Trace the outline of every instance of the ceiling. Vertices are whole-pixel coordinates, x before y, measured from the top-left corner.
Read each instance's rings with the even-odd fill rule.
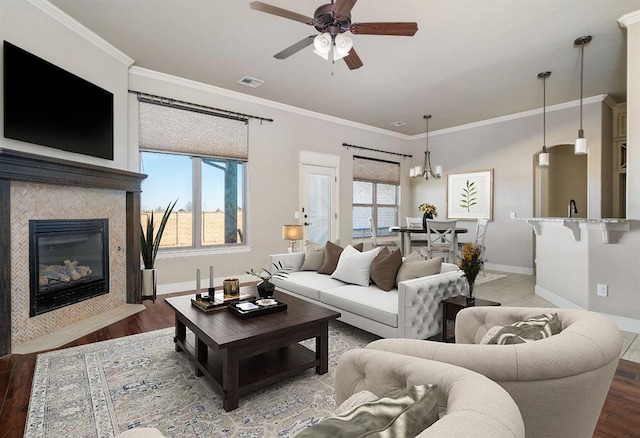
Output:
[[[419,29],[414,37],[345,34],[351,36],[364,67],[350,71],[341,60],[333,64],[314,54],[312,45],[284,60],[276,60],[273,55],[306,37],[318,33],[312,26],[250,9],[250,0],[49,0],[55,5],[135,60],[137,66],[403,134],[414,135],[426,131],[423,114],[432,114],[430,130],[437,130],[542,107],[542,82],[536,75],[545,70],[553,72],[546,82],[547,106],[580,99],[580,50],[572,44],[577,37],[592,34],[593,40],[584,48],[584,98],[608,93],[618,102],[626,102],[626,32],[616,21],[623,15],[640,9],[640,0],[427,0],[359,0],[351,10],[353,22],[416,21]],[[269,4],[308,16],[328,0],[264,0]],[[256,89],[236,83],[245,75],[266,81]],[[390,123],[405,122],[406,126],[392,127]]]

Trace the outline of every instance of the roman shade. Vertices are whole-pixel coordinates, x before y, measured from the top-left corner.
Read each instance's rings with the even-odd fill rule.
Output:
[[[196,156],[206,156],[246,161],[248,157],[248,124],[247,119],[222,115],[218,116],[195,109],[183,109],[176,107],[172,107],[170,101],[161,101],[154,103],[139,101],[139,146],[140,150],[170,152]]]
[[[396,162],[382,160],[355,156],[353,158],[353,181],[359,181],[372,182],[396,185],[400,185],[400,164]]]

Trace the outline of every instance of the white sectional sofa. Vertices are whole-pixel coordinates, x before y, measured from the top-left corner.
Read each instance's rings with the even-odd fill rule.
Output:
[[[465,293],[466,281],[456,265],[443,263],[441,273],[433,275],[400,282],[397,287],[388,292],[381,290],[374,283],[367,287],[349,284],[314,271],[300,271],[304,258],[304,253],[284,253],[270,256],[270,266],[281,263],[291,268],[290,274],[285,278],[273,278],[272,281],[279,290],[300,298],[311,301],[341,313],[339,320],[384,338],[398,337],[402,338],[425,339],[440,332],[442,313],[442,300]]]

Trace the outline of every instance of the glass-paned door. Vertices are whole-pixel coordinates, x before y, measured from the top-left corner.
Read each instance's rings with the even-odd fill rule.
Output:
[[[323,245],[327,241],[334,240],[337,232],[336,178],[336,168],[307,165],[302,165],[302,178],[303,186],[302,194],[303,199],[302,216],[304,228],[304,238],[318,244]]]

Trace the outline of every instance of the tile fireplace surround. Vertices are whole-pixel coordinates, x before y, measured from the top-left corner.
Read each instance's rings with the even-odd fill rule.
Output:
[[[140,214],[140,183],[146,176],[141,174],[9,150],[0,148],[0,356],[10,353],[12,347],[125,304],[140,302],[139,220]],[[107,218],[109,222],[109,247],[110,293],[29,318],[29,219],[89,219]]]

